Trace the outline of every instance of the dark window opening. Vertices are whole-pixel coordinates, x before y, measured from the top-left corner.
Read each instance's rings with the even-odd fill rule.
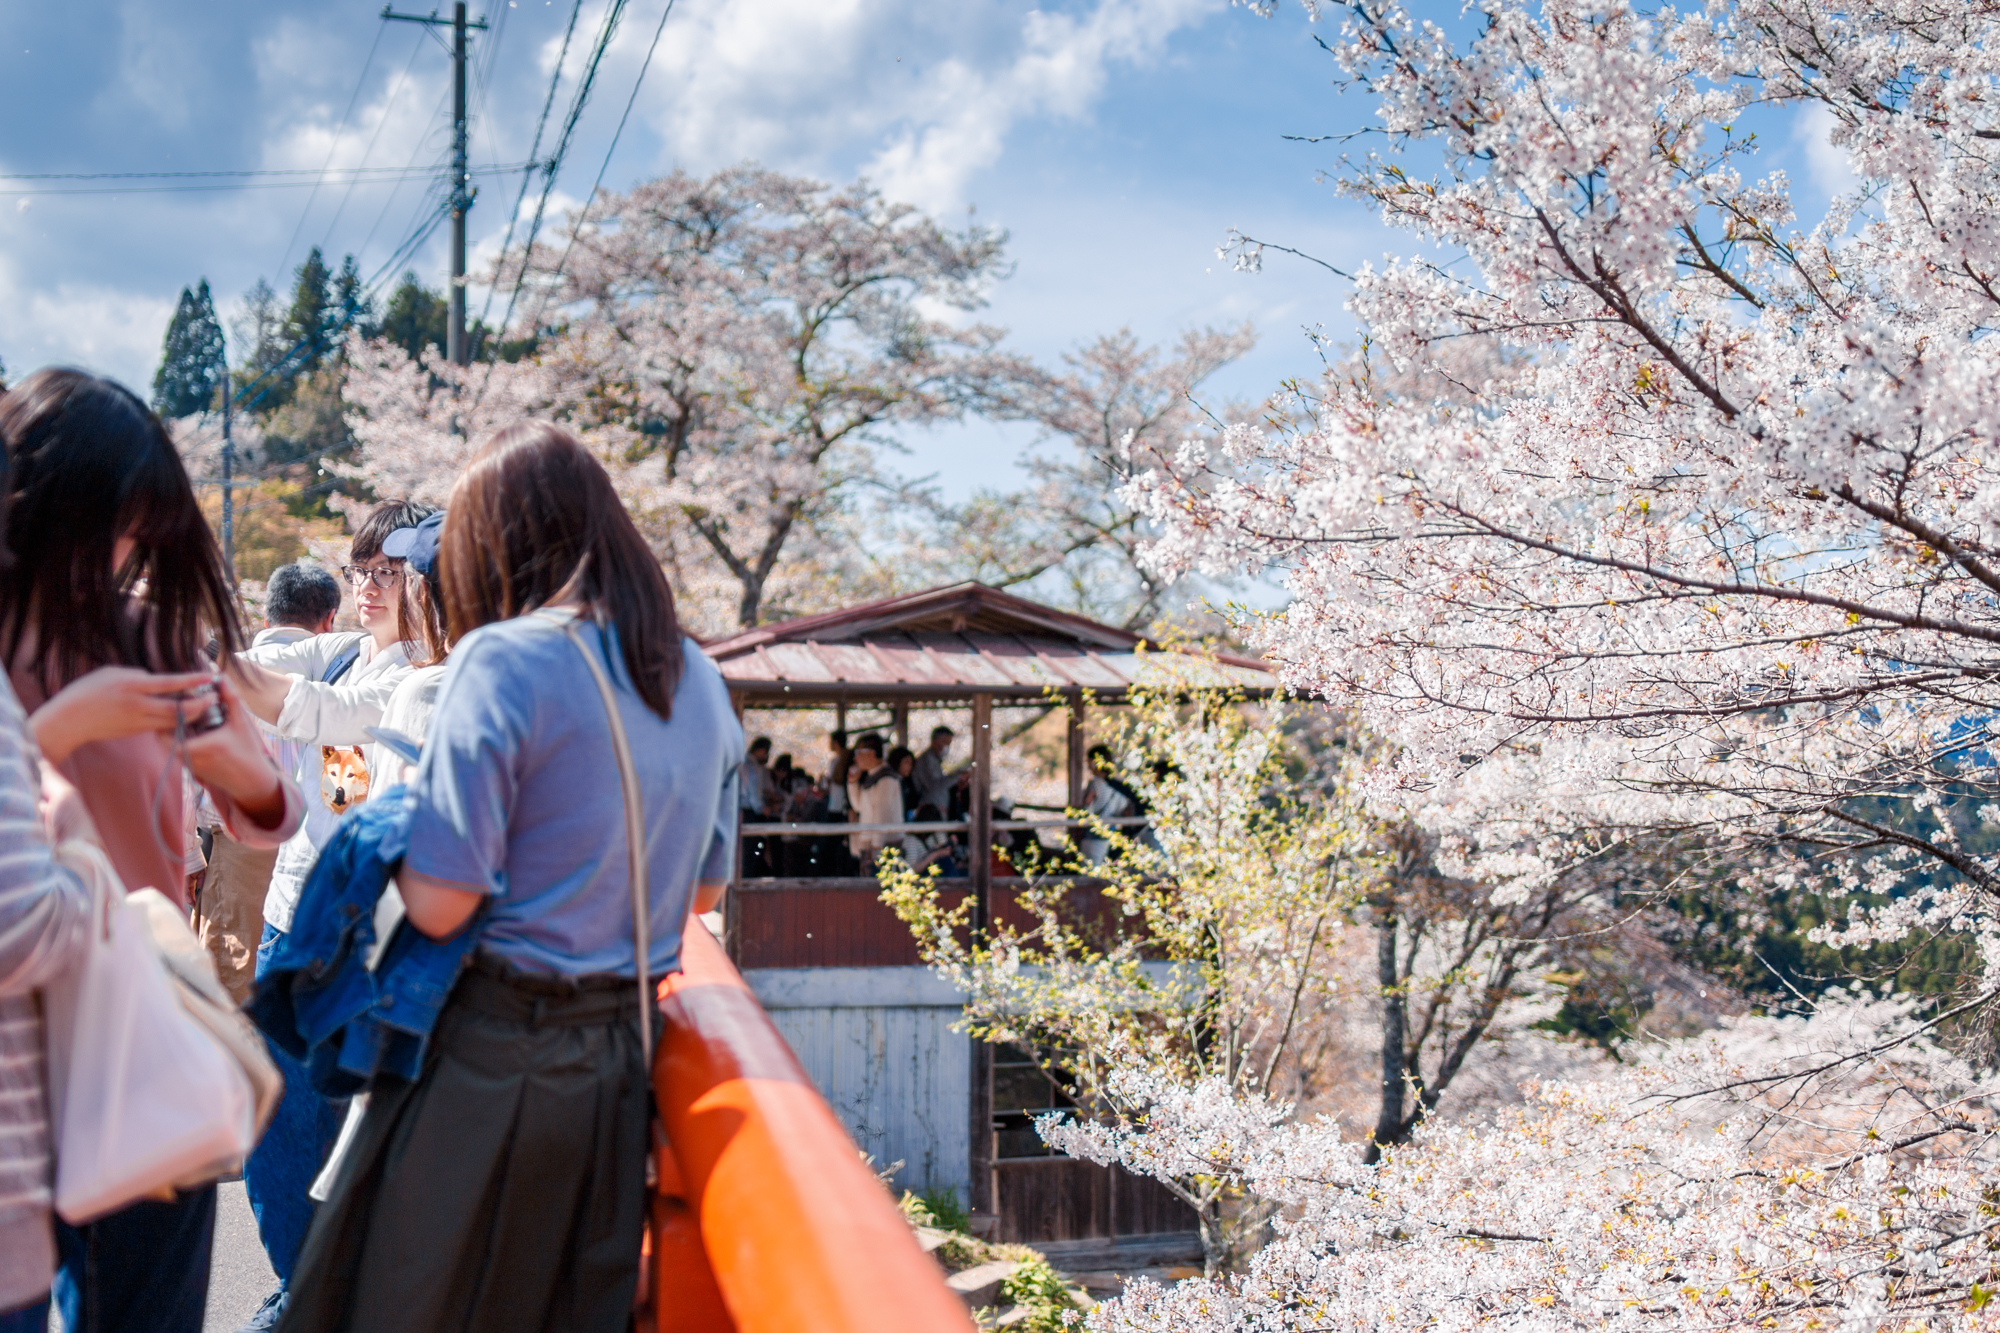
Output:
[[[1041,1138],[1034,1127],[1033,1116],[1051,1111],[1073,1108],[1075,1103],[1040,1066],[1033,1055],[1017,1047],[1002,1045],[993,1048],[993,1112],[996,1135],[995,1154],[998,1160],[1058,1156]]]

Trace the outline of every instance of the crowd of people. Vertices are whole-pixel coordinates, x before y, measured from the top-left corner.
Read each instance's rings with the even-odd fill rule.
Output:
[[[924,825],[964,825],[973,795],[969,766],[948,767],[956,732],[940,724],[921,753],[887,742],[879,733],[867,732],[851,740],[842,729],[827,734],[825,763],[817,775],[796,763],[789,753],[772,754],[772,739],[759,735],[748,744],[739,782],[743,823],[850,824],[866,826],[848,835],[803,833],[747,834],[743,840],[742,874],[747,878],[849,877],[872,872],[882,851],[896,848],[910,866],[954,878],[964,876],[972,860],[964,828],[928,828]],[[1143,814],[1145,805],[1138,791],[1123,779],[1109,747],[1099,744],[1088,750],[1083,810],[1106,821],[1130,820]],[[1013,874],[1042,845],[1033,830],[1011,829],[997,835],[990,854],[993,874]],[[1076,846],[1088,862],[1101,865],[1112,853],[1110,840],[1082,829]],[[990,813],[995,821],[1015,821],[1016,805],[1009,797],[993,799]],[[916,825],[900,831],[873,826]]]
[[[217,1198],[212,1180],[129,1201],[100,1216],[58,1217],[52,1182],[64,1154],[57,1085],[65,1066],[40,995],[78,975],[100,939],[78,856],[101,856],[124,889],[155,888],[187,913],[229,994],[263,1016],[304,941],[351,928],[357,905],[331,897],[324,868],[363,825],[394,828],[400,855],[369,919],[389,938],[439,942],[441,949],[376,952],[367,967],[450,955],[455,970],[421,978],[443,997],[408,1077],[383,1072],[351,1100],[327,1096],[302,1027],[269,1044],[285,1090],[241,1172],[278,1284],[247,1330],[624,1330],[638,1287],[655,1012],[637,992],[678,967],[683,922],[718,901],[733,859],[742,735],[718,670],[678,628],[671,588],[595,457],[558,426],[521,421],[482,443],[442,509],[392,499],[376,505],[354,535],[344,578],[359,629],[335,630],[342,584],[310,562],[279,569],[268,582],[264,629],[248,635],[231,574],[162,422],[121,385],[71,370],[42,370],[0,397],[0,792],[0,1333],[41,1333],[53,1299],[70,1333],[195,1333],[203,1324]],[[627,842],[627,801],[644,833]]]

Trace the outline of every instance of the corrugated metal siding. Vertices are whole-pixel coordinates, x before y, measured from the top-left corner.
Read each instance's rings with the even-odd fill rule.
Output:
[[[955,1188],[961,1201],[969,1197],[970,1172],[967,1148],[971,1039],[950,1029],[959,1014],[955,1008],[790,1008],[771,1015],[816,1087],[878,1170],[903,1162],[894,1179],[900,1187],[916,1190]]]
[[[961,1201],[969,1197],[970,1169],[967,1136],[971,1066],[970,1038],[950,1030],[960,1015],[957,994],[919,966],[745,970],[745,976],[815,1085],[860,1147],[881,1168],[903,1162],[893,1179],[901,1187],[917,1190],[955,1188]]]

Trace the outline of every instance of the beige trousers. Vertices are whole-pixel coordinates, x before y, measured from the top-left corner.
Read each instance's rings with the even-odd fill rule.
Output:
[[[218,829],[214,834],[211,854],[195,904],[198,935],[212,957],[223,984],[238,1004],[248,1001],[254,989],[255,954],[262,934],[264,901],[278,853],[276,849],[253,849],[240,844]]]

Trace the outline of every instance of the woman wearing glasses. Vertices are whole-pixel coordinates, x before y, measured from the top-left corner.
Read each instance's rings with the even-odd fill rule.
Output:
[[[263,939],[258,952],[258,974],[290,923],[304,880],[347,809],[366,801],[372,783],[366,757],[374,747],[367,729],[380,724],[394,691],[430,653],[420,578],[405,578],[405,562],[383,553],[391,533],[414,528],[435,510],[408,501],[387,503],[375,509],[353,537],[349,565],[342,571],[364,632],[336,632],[248,650],[239,656],[235,679],[247,705],[296,755],[293,774],[306,803],[305,823],[280,851],[265,901]],[[297,1063],[273,1046],[272,1055],[286,1076],[286,1091],[272,1122],[245,1167],[245,1182],[259,1231],[280,1285],[246,1329],[274,1327],[313,1211],[308,1192],[337,1135],[341,1110],[316,1094]]]

